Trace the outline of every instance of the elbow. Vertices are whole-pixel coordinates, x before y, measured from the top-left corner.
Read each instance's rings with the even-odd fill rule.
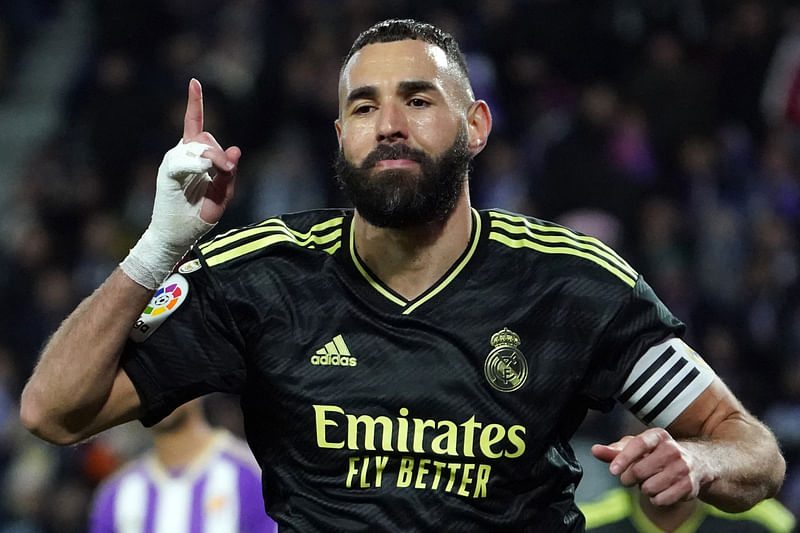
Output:
[[[786,473],[786,462],[779,448],[775,442],[774,450],[769,459],[766,467],[761,470],[761,474],[742,484],[737,491],[738,496],[724,502],[712,503],[725,512],[736,513],[745,512],[764,500],[776,497],[781,490]]]
[[[768,498],[776,497],[782,487],[786,474],[786,461],[780,450],[776,450],[776,459],[773,464],[774,466],[770,484],[768,488],[767,495]]]
[[[48,409],[44,406],[42,402],[37,400],[34,393],[30,391],[29,387],[26,387],[21,397],[20,402],[19,416],[22,424],[27,430],[35,436],[50,443],[58,445],[69,445],[78,443],[82,440],[80,436],[67,430],[55,417],[49,415]]]

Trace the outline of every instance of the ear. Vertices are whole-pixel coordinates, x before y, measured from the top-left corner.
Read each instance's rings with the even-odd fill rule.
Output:
[[[341,141],[342,129],[340,122],[341,121],[337,118],[334,122],[334,126],[336,130],[338,144],[340,151],[342,147]]]
[[[471,104],[467,114],[468,136],[468,147],[473,156],[477,155],[485,146],[491,130],[492,122],[492,118],[490,110],[487,103],[483,100],[477,100]]]

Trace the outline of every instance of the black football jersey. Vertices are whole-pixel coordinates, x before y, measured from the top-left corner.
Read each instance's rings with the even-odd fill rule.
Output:
[[[552,223],[499,210],[473,211],[473,233],[463,254],[437,283],[411,301],[382,283],[359,257],[353,245],[353,213],[349,210],[320,210],[282,216],[224,234],[196,247],[193,256],[160,288],[136,325],[122,361],[144,404],[144,424],[153,424],[187,400],[216,390],[240,394],[247,439],[263,470],[263,487],[267,511],[285,531],[583,531],[583,518],[572,498],[582,471],[568,443],[589,409],[611,409],[634,365],[651,346],[683,332],[683,324],[668,311],[634,269],[600,241]]]

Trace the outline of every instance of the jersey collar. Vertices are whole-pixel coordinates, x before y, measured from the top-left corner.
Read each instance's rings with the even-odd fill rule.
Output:
[[[477,210],[471,207],[473,222],[471,234],[467,246],[462,254],[442,277],[428,289],[412,300],[408,300],[390,288],[379,279],[359,257],[355,247],[353,218],[350,222],[349,235],[349,254],[356,269],[371,288],[385,299],[402,309],[402,314],[409,314],[433,298],[448,286],[464,269],[474,255],[480,241],[482,220]]]

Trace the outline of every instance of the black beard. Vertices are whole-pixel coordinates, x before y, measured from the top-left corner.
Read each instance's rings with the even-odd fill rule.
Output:
[[[466,129],[461,127],[452,145],[437,158],[432,158],[422,151],[412,149],[403,144],[380,145],[368,155],[360,166],[353,165],[345,157],[342,150],[338,151],[334,165],[337,181],[360,215],[373,226],[399,229],[403,229],[445,220],[454,208],[463,189],[473,155],[469,152]],[[375,163],[391,159],[407,159],[417,162],[420,167],[418,175],[414,170],[394,169],[373,172]]]

